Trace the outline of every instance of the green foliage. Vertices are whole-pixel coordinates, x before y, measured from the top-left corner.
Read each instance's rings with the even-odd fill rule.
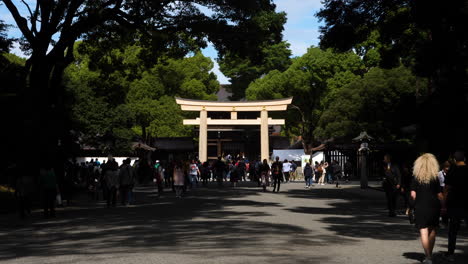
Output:
[[[397,68],[389,69],[373,68],[361,78],[358,78],[337,90],[334,94],[329,94],[330,102],[327,108],[323,112],[314,133],[316,137],[320,139],[339,138],[351,138],[357,135],[357,132],[365,130],[381,140],[395,140],[399,134],[399,129],[404,126],[410,124],[415,117],[416,107],[416,97],[417,91],[420,87],[422,82],[415,77],[408,68],[401,66]]]
[[[295,59],[290,67],[284,72],[276,71],[272,71],[263,77],[252,82],[246,92],[248,100],[261,99],[270,99],[288,97],[294,97],[293,106],[287,113],[287,124],[286,128],[291,135],[301,135],[310,145],[313,140],[313,136],[312,132],[315,127],[322,110],[324,104],[328,102],[327,94],[331,94],[339,87],[351,81],[364,71],[364,66],[359,57],[353,53],[335,53],[330,50],[323,50],[313,47],[308,49],[308,52],[301,57]]]
[[[8,53],[10,49],[12,46],[13,39],[8,37],[6,33],[7,29],[9,26],[6,24],[5,24],[3,20],[0,20],[0,54],[4,53]],[[1,3],[0,5],[1,7]]]
[[[372,57],[373,45],[379,45],[371,40],[363,44],[361,57],[352,52],[338,53],[313,47],[308,49],[308,52],[301,57],[294,59],[292,65],[285,71],[273,70],[266,75],[252,82],[246,92],[248,100],[271,99],[290,97],[294,97],[293,103],[286,113],[286,131],[289,136],[301,136],[309,149],[315,141],[322,141],[333,138],[348,138],[356,136],[357,131],[365,130],[383,139],[396,138],[400,128],[414,118],[417,90],[421,88],[421,81],[414,76],[409,69],[401,66],[390,70],[385,70],[372,66],[378,63],[379,57]],[[405,118],[398,116],[403,114]]]
[[[24,87],[25,71],[25,66],[26,60],[13,54],[0,52],[0,79],[2,83],[0,90],[0,93],[17,93]]]
[[[92,48],[82,42],[76,50],[82,51],[75,54],[77,61],[65,70],[65,84],[69,93],[74,100],[71,107],[72,118],[77,128],[84,134],[87,144],[98,145],[102,148],[110,148],[106,144],[102,145],[103,139],[111,138],[113,143],[112,147],[121,150],[126,148],[134,136],[138,135],[145,141],[152,137],[190,136],[191,132],[190,128],[182,126],[183,113],[175,102],[174,96],[201,99],[214,100],[219,86],[215,75],[209,72],[213,66],[213,62],[199,52],[195,53],[190,57],[175,59],[168,58],[155,61],[151,67],[146,67],[139,54],[142,50],[137,44],[130,46],[125,49],[108,51],[106,56],[93,60],[92,56],[84,52],[89,51],[93,54]]]
[[[254,58],[242,57],[234,53],[228,53],[219,59],[220,70],[225,75],[230,78],[231,83],[230,87],[233,93],[232,99],[240,99],[244,97],[246,89],[252,81],[273,70],[285,71],[291,63],[291,52],[289,48],[289,44],[286,42],[281,42],[273,44],[266,42],[260,47],[259,53]]]

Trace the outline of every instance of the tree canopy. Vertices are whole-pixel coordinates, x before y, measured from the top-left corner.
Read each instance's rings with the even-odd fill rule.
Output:
[[[448,2],[443,5],[435,1],[421,1],[394,0],[386,1],[358,0],[343,1],[335,0],[324,0],[324,7],[316,14],[325,23],[321,30],[320,44],[322,48],[333,48],[339,51],[360,50],[360,44],[372,36],[379,42],[375,54],[381,57],[380,66],[387,68],[396,67],[401,63],[411,68],[416,75],[427,78],[426,92],[428,96],[417,106],[420,114],[414,123],[418,126],[418,138],[421,144],[429,147],[434,151],[467,147],[467,123],[457,121],[459,116],[466,116],[468,112],[468,25],[466,21],[468,14],[468,6],[464,0],[457,0]],[[432,129],[433,119],[438,120],[447,120],[447,128],[439,130]],[[448,131],[457,131],[455,134]]]
[[[22,129],[25,137],[39,137],[37,151],[50,150],[52,156],[60,137],[65,137],[69,128],[65,126],[63,111],[64,105],[63,73],[66,67],[74,61],[74,45],[77,38],[93,44],[94,52],[89,54],[94,58],[107,57],[105,52],[137,42],[143,49],[137,54],[144,59],[142,65],[149,69],[153,62],[162,56],[180,58],[205,46],[209,40],[222,56],[228,52],[243,57],[255,57],[261,44],[267,39],[280,43],[281,39],[282,24],[276,23],[277,18],[274,5],[271,0],[240,1],[236,0],[217,1],[213,0],[182,1],[122,0],[74,0],[36,1],[34,5],[28,5],[29,1],[20,1],[2,0],[9,11],[22,34],[21,47],[30,57],[26,64],[27,80],[23,103],[27,115],[23,117],[29,125]],[[123,80],[119,74],[114,72],[103,78],[103,90],[93,92],[98,93],[102,92],[111,97],[112,104],[122,104],[126,99],[126,83],[131,81],[131,73],[128,80]],[[193,92],[204,80],[195,81],[190,80],[182,87],[187,91]],[[91,69],[97,65],[89,64]],[[202,97],[203,93],[195,95]],[[101,67],[100,71],[107,70]],[[23,4],[25,8],[18,7]]]
[[[423,82],[417,78],[406,68],[402,66],[388,70],[370,66],[379,62],[377,57],[371,61],[352,52],[339,53],[328,50],[312,47],[301,57],[294,59],[292,65],[285,71],[274,70],[251,83],[246,92],[248,99],[273,99],[294,96],[293,105],[288,109],[286,121],[287,134],[291,136],[298,135],[302,137],[304,148],[308,153],[317,142],[324,142],[331,139],[352,139],[359,131],[366,130],[382,140],[393,140],[406,137],[399,132],[402,126],[408,125],[408,120],[412,120],[417,92]]]
[[[123,49],[108,50],[107,55],[95,60],[87,52],[94,48],[85,43],[80,43],[76,49],[76,62],[72,64],[66,69],[64,85],[73,101],[70,102],[73,127],[83,134],[82,139],[83,143],[103,149],[123,151],[136,136],[147,142],[153,137],[190,136],[192,131],[187,127],[182,125],[183,113],[175,102],[174,96],[188,97],[197,99],[214,100],[219,84],[214,74],[210,72],[214,63],[208,58],[197,52],[188,57],[178,59],[168,58],[161,58],[154,61],[153,65],[146,66],[139,54],[143,48],[136,43]],[[111,138],[111,144],[105,141]]]

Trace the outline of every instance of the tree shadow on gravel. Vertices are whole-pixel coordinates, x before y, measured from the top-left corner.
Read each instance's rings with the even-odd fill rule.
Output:
[[[417,240],[419,236],[419,232],[413,225],[409,224],[408,220],[406,216],[400,216],[393,218],[388,217],[385,202],[384,194],[374,190],[361,190],[357,187],[354,189],[324,189],[302,190],[291,190],[287,193],[288,197],[297,198],[322,199],[329,200],[328,207],[303,207],[289,208],[285,210],[297,213],[323,215],[322,222],[329,225],[327,229],[339,236],[353,238],[365,238],[400,241],[403,240]],[[457,242],[457,256],[456,261],[451,263],[464,264],[468,263],[468,228],[465,227],[460,230]],[[424,259],[423,250],[421,246],[421,252],[406,252],[402,255],[410,260],[421,261]],[[438,229],[437,238],[447,238],[447,228]],[[436,263],[447,263],[442,256],[442,252],[437,252],[435,256]],[[436,245],[435,250],[446,250],[447,244],[440,242]]]
[[[388,240],[414,240],[416,236],[416,230],[413,226],[409,224],[405,216],[400,216],[393,218],[387,216],[385,200],[373,196],[381,194],[379,193],[371,193],[366,195],[364,192],[378,192],[374,190],[362,190],[362,191],[346,189],[315,189],[311,191],[307,190],[292,190],[287,194],[291,197],[300,198],[308,197],[311,199],[326,199],[330,201],[325,208],[320,207],[299,207],[286,209],[296,213],[323,215],[322,222],[329,225],[327,229],[335,233],[340,236],[355,238],[368,238]]]
[[[280,203],[256,201],[260,191],[247,188],[219,190],[211,187],[191,191],[182,199],[178,199],[170,192],[160,199],[154,198],[154,188],[140,188],[137,194],[138,202],[130,207],[104,208],[104,202],[97,203],[83,202],[81,206],[59,210],[57,218],[50,220],[39,220],[40,212],[35,212],[35,220],[25,223],[6,222],[0,224],[0,261],[6,261],[24,257],[40,257],[72,255],[99,255],[104,254],[174,252],[181,254],[200,255],[205,258],[214,258],[238,254],[244,257],[267,258],[266,262],[282,259],[295,263],[327,262],[325,258],[310,256],[306,257],[298,255],[296,251],[284,251],[291,243],[316,244],[335,244],[344,243],[348,241],[332,236],[315,237],[309,230],[295,225],[257,221],[255,217],[272,217],[269,213],[261,209],[267,207],[280,207]],[[235,210],[241,206],[244,210]]]

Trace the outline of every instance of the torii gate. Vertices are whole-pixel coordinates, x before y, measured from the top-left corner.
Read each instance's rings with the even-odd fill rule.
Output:
[[[200,111],[200,117],[195,119],[186,119],[182,121],[184,125],[199,125],[199,158],[201,162],[207,161],[208,135],[208,125],[260,125],[261,153],[261,159],[269,159],[269,134],[268,125],[285,125],[285,119],[276,119],[268,118],[268,111],[285,111],[288,105],[292,103],[292,98],[260,101],[231,101],[225,102],[201,100],[185,99],[176,97],[176,103],[181,106],[182,111]],[[209,111],[214,112],[231,112],[231,119],[212,119],[207,117]],[[260,112],[260,118],[254,119],[237,119],[237,112]]]

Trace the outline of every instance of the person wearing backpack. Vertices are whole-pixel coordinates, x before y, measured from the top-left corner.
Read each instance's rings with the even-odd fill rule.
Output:
[[[273,192],[279,192],[280,188],[280,184],[282,179],[283,179],[282,170],[283,166],[279,160],[279,158],[277,155],[276,160],[273,164],[272,163],[271,170],[272,176],[274,184]]]

